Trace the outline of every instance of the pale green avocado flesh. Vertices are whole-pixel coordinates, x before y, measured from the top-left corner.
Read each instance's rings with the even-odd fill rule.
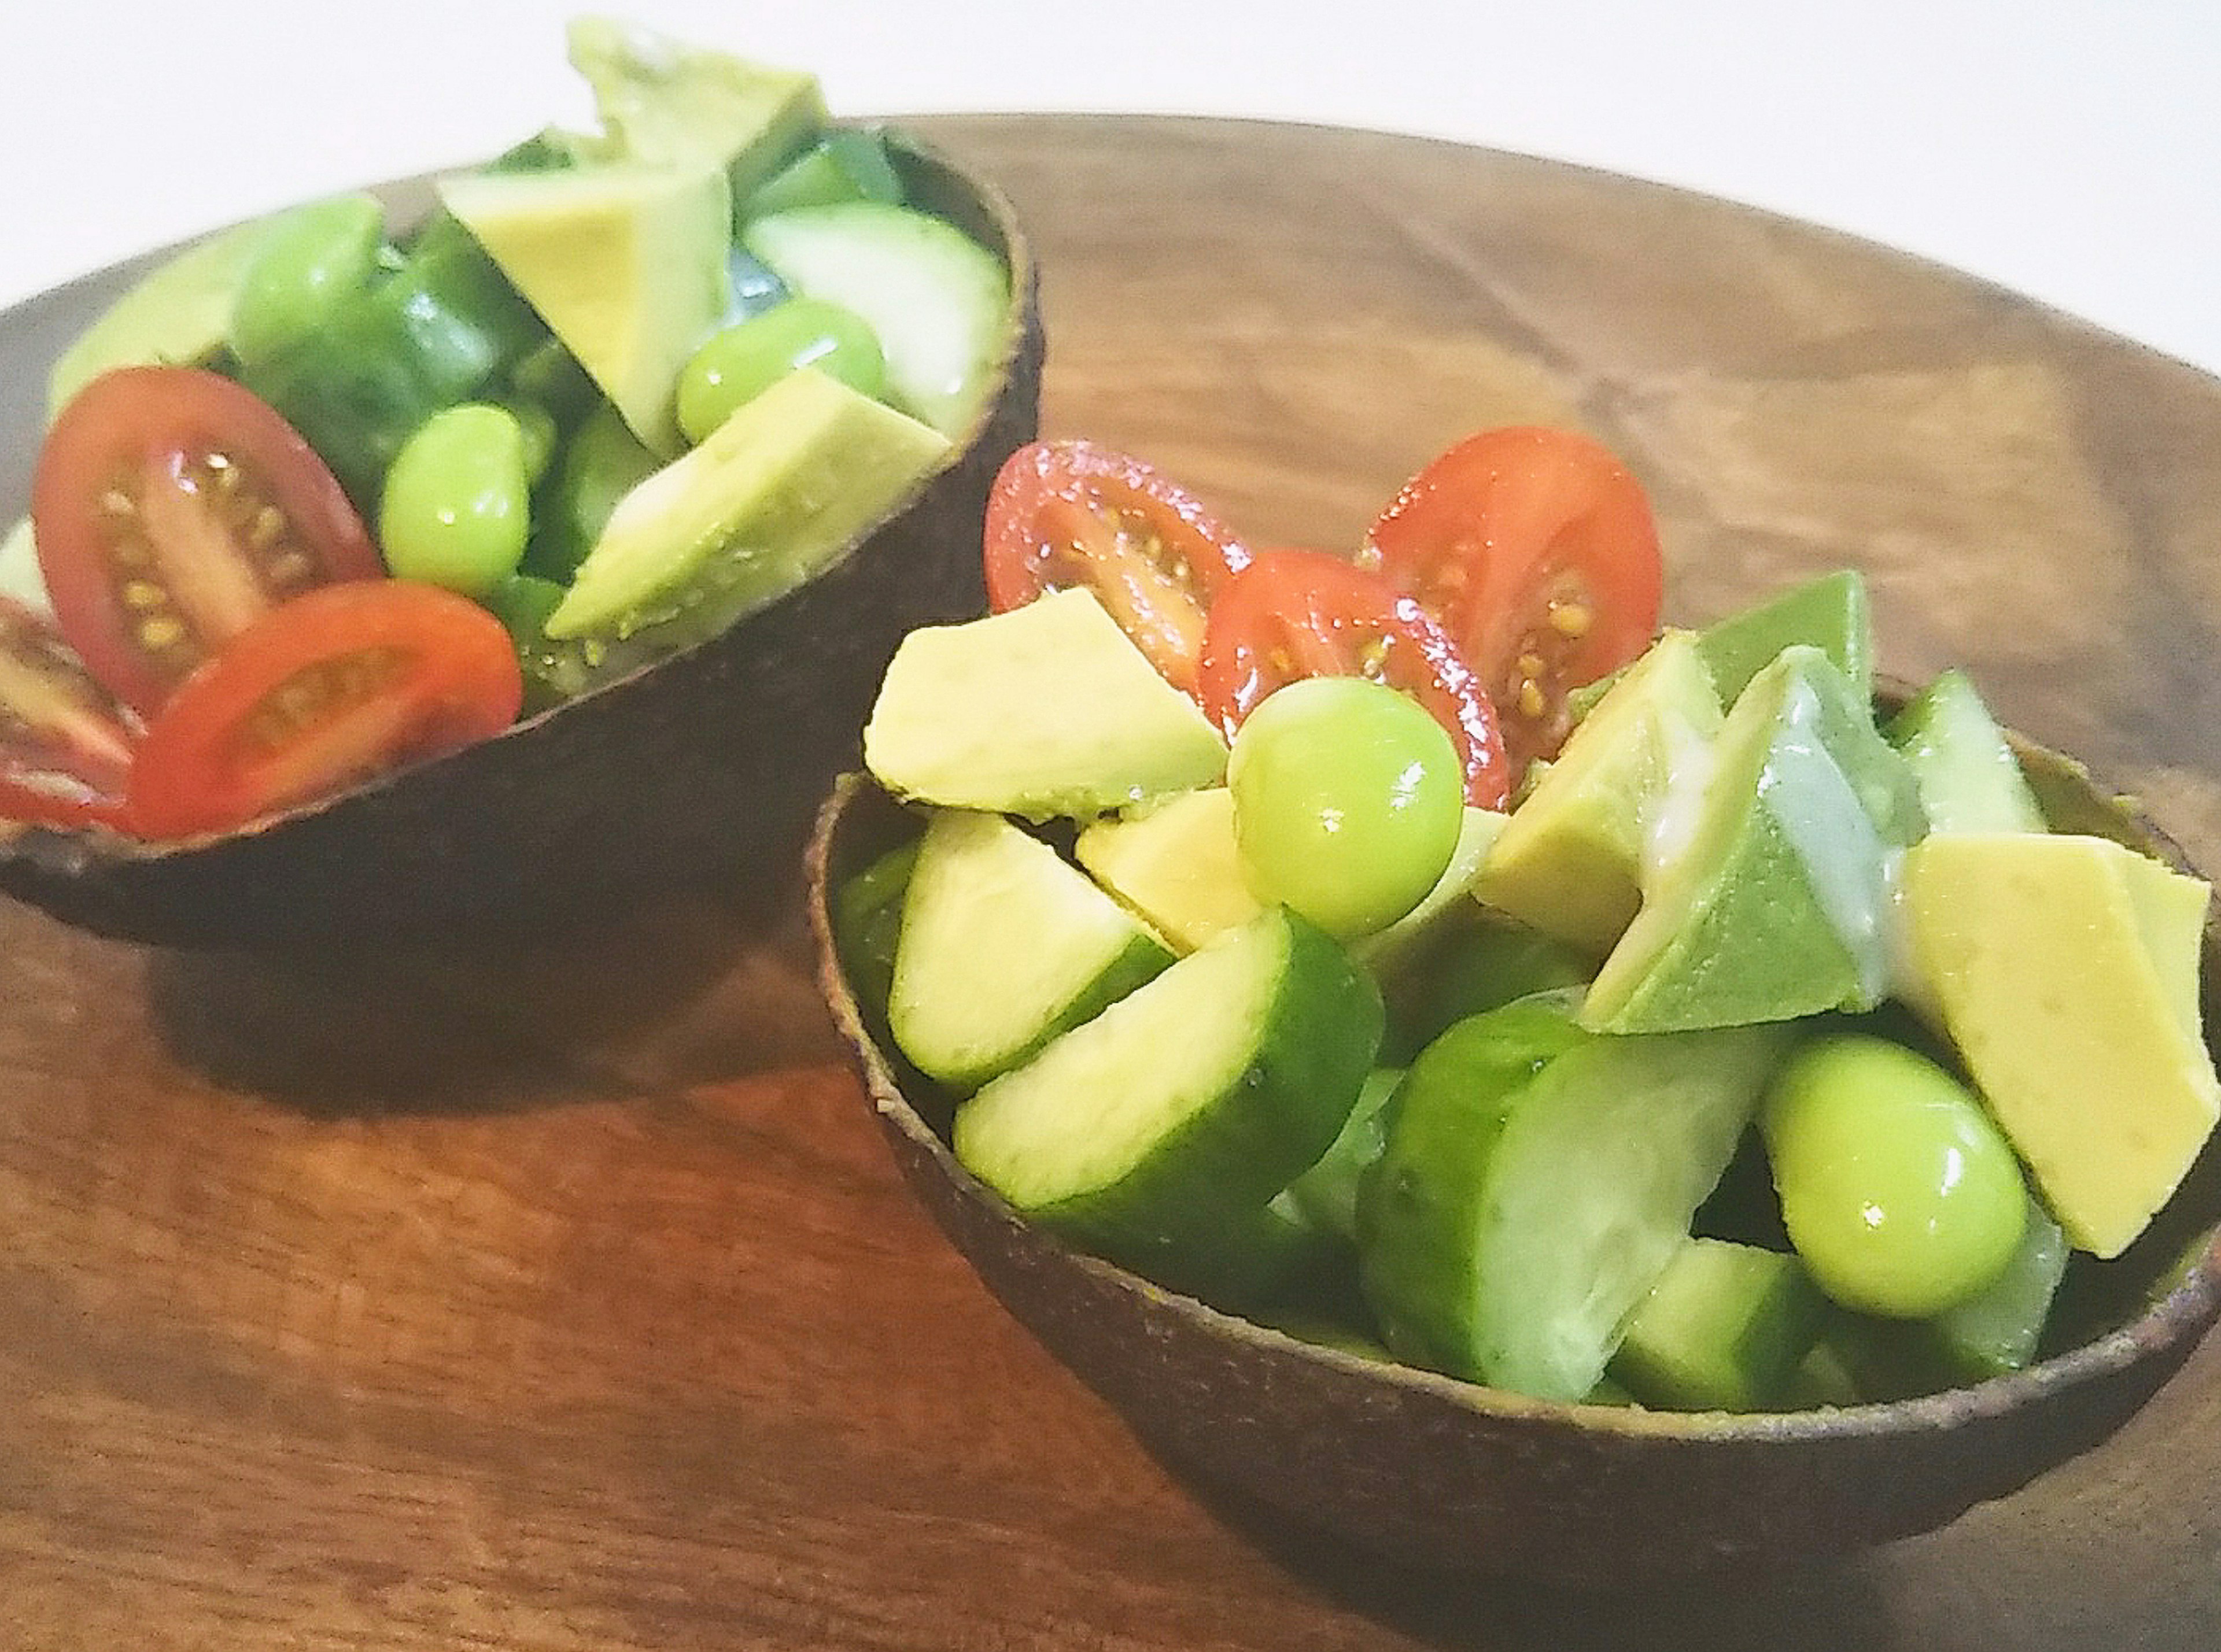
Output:
[[[713,636],[822,571],[894,508],[946,458],[948,441],[913,420],[810,368],[798,369],[741,407],[703,442],[623,495],[544,628],[556,639],[596,639],[613,647],[647,632],[670,645]]]
[[[1717,740],[1711,774],[1690,797],[1665,805],[1687,810],[1685,820],[1661,825],[1654,842],[1661,858],[1645,888],[1642,909],[1602,966],[1582,1011],[1583,1024],[1598,1032],[1636,1032],[1736,1025],[1875,1007],[1892,982],[1890,911],[1897,866],[1925,826],[1911,770],[1874,730],[1869,708],[1818,648],[1799,645],[1783,651],[1739,696]]]

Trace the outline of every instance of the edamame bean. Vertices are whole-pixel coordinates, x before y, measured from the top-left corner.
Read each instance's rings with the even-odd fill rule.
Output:
[[[1353,938],[1380,930],[1411,909],[1438,882],[1454,853],[1464,818],[1461,761],[1447,732],[1418,702],[1383,684],[1355,676],[1321,676],[1290,683],[1263,700],[1240,726],[1229,754],[1228,782],[1233,797],[1238,858],[1251,894],[1267,904],[1284,904],[1340,938]]]
[[[386,476],[379,515],[379,536],[387,566],[395,576],[437,584],[479,598],[517,567],[529,532],[531,458],[526,433],[515,412],[491,403],[465,403],[435,414],[407,439]]]
[[[677,418],[688,440],[698,445],[739,406],[798,366],[812,366],[867,396],[881,396],[885,389],[885,362],[877,336],[867,322],[845,308],[821,299],[795,297],[721,330],[704,341],[681,371],[677,389]]]
[[[1759,1118],[1791,1242],[1823,1290],[1841,1305],[1863,1312],[1902,1318],[1926,1318],[1971,1297],[2000,1275],[2020,1242],[2028,1202],[2017,1159],[1978,1099],[1943,1068],[1904,1045],[1864,1033],[1820,1037],[1790,1056],[1771,1086]]]
[[[360,192],[295,207],[278,215],[263,229],[235,298],[226,343],[241,364],[256,364],[316,329],[337,302],[368,286],[384,250],[384,209],[376,197]]]

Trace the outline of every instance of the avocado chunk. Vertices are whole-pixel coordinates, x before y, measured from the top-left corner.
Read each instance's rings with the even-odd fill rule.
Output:
[[[215,359],[224,346],[238,290],[259,246],[264,224],[259,220],[228,228],[179,251],[142,276],[66,348],[50,371],[47,385],[47,416],[50,421],[92,379],[115,367],[146,365],[199,365]]]
[[[1791,1375],[1810,1354],[1828,1318],[1826,1301],[1794,1256],[1726,1240],[1692,1237],[1677,1251],[1631,1318],[1607,1371],[1637,1402],[1662,1409],[1749,1412],[1780,1407],[1786,1400]]]
[[[1088,1019],[1169,964],[1173,956],[1158,939],[1047,844],[998,814],[945,809],[933,814],[921,840],[904,901],[888,1001],[888,1025],[897,1045],[922,1072],[955,1090],[968,1091],[1023,1062],[1057,1035]]]
[[[1036,820],[1062,817],[1083,820],[1222,780],[1228,755],[1224,740],[1192,700],[1167,683],[1089,590],[1077,587],[1047,594],[1020,608],[962,624],[913,630],[897,648],[862,736],[865,766],[889,791],[919,802],[992,810]]]
[[[1911,768],[1932,832],[2046,831],[2048,824],[2006,739],[1969,678],[1954,669],[1940,674],[1903,708],[1885,732]]]
[[[957,1159],[1017,1209],[1122,1255],[1209,1238],[1268,1202],[1324,1152],[1343,1126],[1371,1066],[1381,1025],[1380,1001],[1369,979],[1323,931],[1279,907],[1188,956],[975,1094],[957,1110],[952,1137]]]
[[[1699,635],[1699,646],[1721,700],[1731,704],[1750,681],[1786,647],[1800,645],[1818,647],[1843,675],[1856,698],[1869,701],[1873,692],[1871,609],[1862,577],[1855,570],[1840,570],[1812,578],[1707,627]]]
[[[1903,900],[1914,969],[1984,1100],[2028,1169],[2043,1200],[2074,1245],[2105,1258],[2120,1254],[2172,1194],[2221,1117],[2221,1089],[2199,1028],[2199,965],[2209,886],[2110,839],[2078,834],[1934,834],[1913,847],[1904,863]]]
[[[1083,826],[1074,844],[1074,857],[1104,888],[1152,924],[1182,951],[1189,951],[1256,917],[1263,908],[1246,888],[1236,852],[1231,793],[1223,786],[1212,786],[1186,792],[1120,814],[1106,815]]]
[[[828,114],[817,78],[806,72],[782,69],[682,42],[648,28],[602,16],[574,18],[567,30],[568,59],[591,85],[610,157],[691,169],[707,165],[726,173],[733,202],[745,198],[810,142],[827,124]]]
[[[1358,1212],[1364,1291],[1398,1356],[1449,1374],[1544,1399],[1576,1401],[1594,1390],[1630,1318],[1688,1237],[1692,1215],[1726,1167],[1791,1035],[1776,1025],[1612,1038],[1584,1032],[1562,1003],[1531,997],[1458,1023],[1419,1053],[1390,1104],[1386,1149],[1364,1184]]]
[[[1675,779],[1705,773],[1705,750],[1723,723],[1721,706],[1692,633],[1671,630],[1626,670],[1573,732],[1560,754],[1516,809],[1484,859],[1473,888],[1480,901],[1600,959],[1624,932],[1639,907],[1650,818],[1674,791]]]
[[[440,182],[440,197],[650,448],[666,456],[683,448],[674,411],[676,378],[692,351],[723,315],[729,300],[727,252],[731,230],[731,197],[722,171],[629,162],[566,170],[463,175]]]
[[[1925,826],[1911,772],[1874,729],[1869,705],[1817,646],[1792,644],[1753,680],[1730,709],[1714,747],[1714,769],[1686,824],[1661,831],[1668,842],[1636,916],[1602,966],[1583,1006],[1582,1024],[1598,1032],[1636,1032],[1780,1020],[1833,1010],[1873,1009],[1891,983],[1893,961],[1887,923],[1899,855]]]
[[[618,501],[561,603],[545,622],[547,636],[560,640],[594,639],[616,646],[650,631],[665,648],[704,639],[800,585],[829,565],[898,505],[947,456],[948,442],[915,421],[806,367],[788,375],[739,409],[698,446],[638,483]]]

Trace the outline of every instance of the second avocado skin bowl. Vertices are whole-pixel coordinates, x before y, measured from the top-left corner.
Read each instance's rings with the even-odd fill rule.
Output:
[[[1936,1529],[2100,1443],[2124,1424],[2186,1361],[2221,1312],[2221,1147],[2212,1141],[2154,1227],[2118,1260],[2079,1269],[2067,1347],[2016,1374],[1911,1400],[1780,1414],[1687,1413],[1544,1402],[1303,1341],[1219,1310],[1081,1251],[1018,1214],[957,1163],[946,1136],[946,1102],[879,1038],[849,988],[834,944],[829,900],[848,878],[916,827],[916,819],[862,774],[848,774],[827,799],[809,849],[810,905],[821,984],[883,1134],[906,1181],[995,1297],[1174,1470],[1291,1529],[1404,1567],[1510,1576],[1579,1587],[1612,1587],[1812,1563]],[[2024,764],[2055,827],[2112,835],[2182,867],[2181,855],[2147,820],[2100,790],[2068,759],[2018,741]],[[2203,947],[2208,1028],[2221,1012],[2221,924],[2210,918]]]
[[[911,628],[973,616],[985,607],[979,535],[987,494],[1005,458],[1036,433],[1043,343],[1032,255],[1010,205],[992,184],[899,131],[887,133],[913,200],[961,226],[1003,257],[1012,278],[1004,358],[994,390],[947,464],[829,570],[721,634],[463,750],[230,832],[173,843],[145,843],[109,833],[34,828],[0,841],[0,890],[84,929],[118,938],[188,949],[282,952],[374,937],[424,936],[464,927],[563,928],[660,886],[704,880],[771,893],[791,882],[815,807],[834,776],[854,760],[858,735],[892,649]],[[42,383],[47,358],[122,288],[137,265],[91,277],[22,307],[0,349],[13,383]],[[429,199],[428,184],[417,179],[386,190],[397,215]]]

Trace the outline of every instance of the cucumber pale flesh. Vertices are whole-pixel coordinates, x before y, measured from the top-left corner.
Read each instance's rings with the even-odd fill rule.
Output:
[[[1243,1212],[1263,1206],[1327,1150],[1346,1121],[1379,1045],[1383,1016],[1378,989],[1336,942],[1302,920],[1277,907],[1179,961],[1092,1020],[1053,1042],[1031,1062],[986,1085],[958,1111],[953,1137],[958,1159],[1019,1211],[1123,1253],[1222,1231]]]

